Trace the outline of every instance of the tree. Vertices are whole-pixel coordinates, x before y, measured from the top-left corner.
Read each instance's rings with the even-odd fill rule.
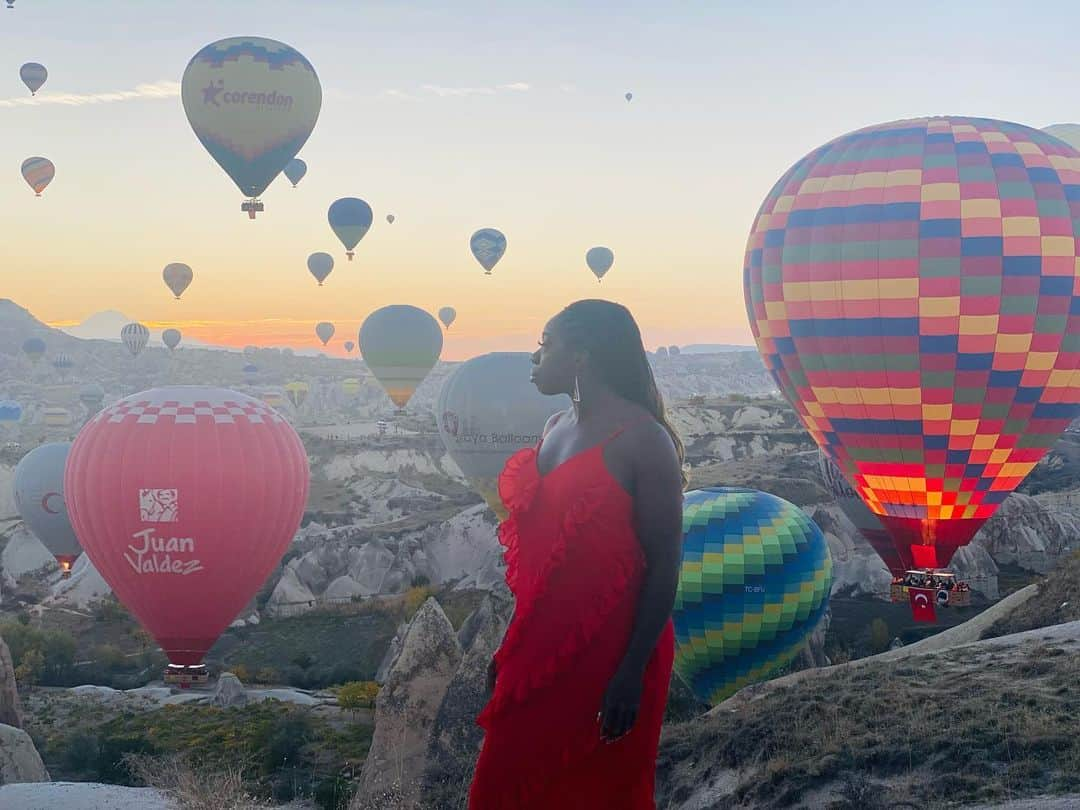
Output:
[[[880,652],[886,650],[889,645],[891,636],[888,624],[881,618],[876,618],[871,622],[870,629],[871,644],[874,652]]]
[[[378,694],[379,686],[375,681],[353,681],[342,685],[338,692],[338,705],[343,709],[355,712],[363,708],[369,708],[373,705]]]
[[[21,662],[15,668],[15,676],[18,683],[24,687],[31,687],[39,683],[45,667],[45,658],[41,650],[35,647],[23,654]]]

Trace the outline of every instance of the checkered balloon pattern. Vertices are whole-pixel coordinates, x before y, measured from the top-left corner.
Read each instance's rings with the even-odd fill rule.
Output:
[[[686,493],[684,501],[682,562],[673,615],[676,640],[675,671],[699,699],[713,706],[746,685],[767,679],[795,658],[827,608],[832,581],[832,561],[822,531],[796,506],[776,496],[750,489],[712,488]]]
[[[1051,135],[1021,125],[985,119],[939,117],[890,123],[854,132],[830,142],[801,159],[773,187],[756,217],[745,256],[744,289],[750,323],[766,366],[812,436],[888,528],[904,566],[944,566],[1026,476],[1080,410],[1080,278],[1076,243],[1080,232],[1080,153]]]

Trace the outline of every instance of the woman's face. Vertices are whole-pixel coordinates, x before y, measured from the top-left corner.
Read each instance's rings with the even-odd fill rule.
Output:
[[[544,328],[538,349],[532,356],[533,370],[529,378],[543,395],[554,395],[572,392],[577,366],[575,352],[562,341],[554,319]]]

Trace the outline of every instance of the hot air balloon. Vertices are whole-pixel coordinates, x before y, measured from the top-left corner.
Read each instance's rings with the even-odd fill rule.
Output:
[[[329,322],[320,322],[315,327],[315,333],[324,346],[326,346],[335,333],[335,328],[333,324]]]
[[[627,102],[631,101],[633,97],[633,93],[631,92],[626,92],[624,97]]]
[[[22,350],[27,357],[33,364],[37,364],[44,356],[47,348],[43,339],[34,337],[26,339],[22,345]]]
[[[29,529],[54,556],[65,578],[70,575],[71,568],[82,549],[70,522],[64,496],[64,472],[71,445],[68,441],[42,444],[23,457],[15,468],[14,481],[14,493],[16,508]]]
[[[903,567],[943,568],[1036,464],[1080,410],[1080,301],[1075,284],[1080,207],[1080,153],[1058,139],[1021,125],[986,119],[935,117],[883,124],[840,137],[804,157],[781,178],[761,207],[749,239],[744,272],[747,311],[764,363],[812,436],[890,532]]]
[[[665,359],[669,357],[669,351],[667,347],[662,346],[657,348],[656,355],[658,358]]]
[[[72,422],[72,416],[69,410],[65,408],[56,406],[43,408],[42,415],[42,423],[48,427],[59,428],[69,427]]]
[[[96,413],[100,410],[104,400],[105,392],[102,386],[96,383],[90,383],[85,385],[80,389],[79,396],[80,401],[86,409],[88,414],[92,415]]]
[[[328,211],[328,220],[332,230],[346,248],[348,260],[352,261],[354,254],[353,249],[367,233],[373,222],[373,214],[369,204],[358,198],[343,198],[333,202]]]
[[[170,328],[163,331],[162,336],[162,340],[165,346],[171,350],[176,350],[182,339],[182,335],[180,331],[174,328]]]
[[[14,8],[15,0],[6,0],[7,7],[10,11]]]
[[[362,388],[362,384],[360,380],[355,378],[348,378],[342,381],[342,389],[347,396],[356,396]]]
[[[490,275],[493,269],[505,253],[507,244],[506,237],[498,230],[491,228],[483,228],[475,232],[470,239],[470,249],[475,258],[484,269],[486,274]]]
[[[347,353],[351,353],[355,347],[355,343],[352,341],[345,341],[343,345]]]
[[[439,309],[438,314],[439,319],[447,329],[448,329],[456,319],[456,310],[452,307],[447,306]]]
[[[586,264],[600,282],[603,277],[610,269],[614,261],[614,255],[612,251],[606,247],[599,246],[589,249],[586,255]]]
[[[129,351],[133,357],[137,357],[147,345],[150,334],[148,329],[140,323],[129,323],[122,328],[121,333],[121,341]]]
[[[711,488],[686,493],[684,498],[682,562],[672,616],[676,638],[675,671],[701,701],[715,705],[743,687],[767,678],[795,659],[827,608],[832,582],[832,563],[825,537],[815,523],[793,504],[770,494],[747,489]]]
[[[294,157],[310,136],[319,114],[322,96],[320,83],[313,67],[303,55],[282,42],[256,37],[238,37],[221,40],[205,46],[191,59],[182,77],[181,98],[190,124],[198,139],[248,199],[241,208],[253,219],[262,206],[257,198]]]
[[[289,382],[285,387],[285,392],[286,396],[296,410],[299,410],[307,399],[310,389],[308,383],[301,381]]]
[[[389,224],[393,224],[395,220],[395,215],[393,214],[387,214],[386,219]]]
[[[74,367],[74,361],[68,354],[60,353],[53,357],[52,363],[53,367],[58,371],[62,373],[67,371]]]
[[[244,365],[242,369],[243,373],[250,376],[258,373],[258,367],[254,364],[249,364]]]
[[[165,283],[172,292],[178,301],[181,296],[191,283],[193,278],[193,272],[189,265],[181,263],[170,263],[163,269],[163,279]]]
[[[1080,150],[1080,124],[1072,123],[1066,123],[1062,124],[1056,124],[1043,128],[1042,131],[1055,137],[1063,141],[1075,149]]]
[[[680,347],[676,345],[671,345],[673,346],[669,346],[668,351],[670,357],[678,357],[681,355],[681,351]]]
[[[530,381],[531,359],[529,353],[490,353],[469,360],[459,366],[442,384],[436,411],[440,435],[451,457],[467,478],[474,491],[480,494],[500,519],[505,519],[507,512],[498,494],[497,478],[508,458],[519,450],[537,444],[549,417],[570,405],[568,398],[541,395]]]
[[[260,394],[260,400],[272,408],[279,408],[285,403],[282,394],[277,391],[265,391]]]
[[[334,261],[331,255],[323,252],[311,253],[307,260],[307,266],[310,272],[316,279],[320,287],[332,270],[334,265]]]
[[[20,421],[22,416],[22,407],[20,403],[12,400],[0,400],[0,423],[16,423]]]
[[[306,454],[297,433],[268,405],[243,394],[219,388],[180,385],[141,392],[109,406],[83,428],[70,451],[64,479],[64,490],[72,523],[87,555],[120,600],[155,638],[172,664],[170,675],[182,680],[202,659],[217,638],[254,595],[281,558],[300,523],[308,492],[309,472]]]
[[[42,193],[55,177],[55,166],[51,161],[43,157],[30,157],[22,162],[21,171],[23,178],[34,191],[39,198]]]
[[[22,65],[20,69],[20,78],[34,96],[46,81],[48,76],[47,69],[43,65],[33,62],[29,62]]]
[[[307,168],[306,162],[299,158],[292,158],[286,165],[283,172],[294,188],[306,174]]]
[[[368,367],[398,408],[403,409],[416,389],[437,362],[443,345],[442,329],[430,314],[411,305],[391,305],[377,310],[369,315],[362,325],[359,334],[360,353]]]

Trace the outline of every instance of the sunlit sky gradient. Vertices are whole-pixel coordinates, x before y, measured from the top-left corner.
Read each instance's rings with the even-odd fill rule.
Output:
[[[337,352],[371,310],[393,302],[458,309],[443,357],[459,359],[495,349],[530,349],[545,319],[571,300],[600,294],[631,306],[650,346],[699,342],[752,343],[742,302],[741,271],[745,237],[761,199],[786,167],[821,142],[860,126],[911,116],[948,113],[1005,118],[1036,126],[1080,119],[1075,40],[1080,14],[1072,3],[1041,3],[1037,15],[1014,3],[654,3],[588,4],[574,2],[452,3],[279,1],[17,0],[16,9],[0,13],[0,291],[46,321],[67,324],[109,308],[150,323],[174,325],[203,342],[317,347],[314,322],[333,320]],[[302,51],[317,68],[325,93],[320,121],[302,152],[310,171],[295,191],[280,177],[263,196],[267,209],[254,223],[238,210],[242,196],[191,133],[175,88],[190,57],[211,40],[247,34],[279,39]],[[340,196],[362,196],[375,209],[375,223],[350,265],[326,224],[327,205]],[[510,245],[494,275],[487,278],[468,252],[468,236],[484,225],[503,229]],[[18,175],[21,161],[42,154],[57,163],[57,178],[38,200]],[[4,103],[29,96],[17,73],[25,61],[41,61],[51,73],[40,104]],[[181,302],[174,301],[161,280],[161,269],[172,260],[189,263],[197,276]],[[584,267],[584,253],[596,243],[613,248],[617,262],[601,286]],[[306,271],[305,258],[316,249],[333,253],[338,265],[321,289]],[[123,99],[66,105],[47,101],[50,94],[68,94],[70,102],[125,90]]]

